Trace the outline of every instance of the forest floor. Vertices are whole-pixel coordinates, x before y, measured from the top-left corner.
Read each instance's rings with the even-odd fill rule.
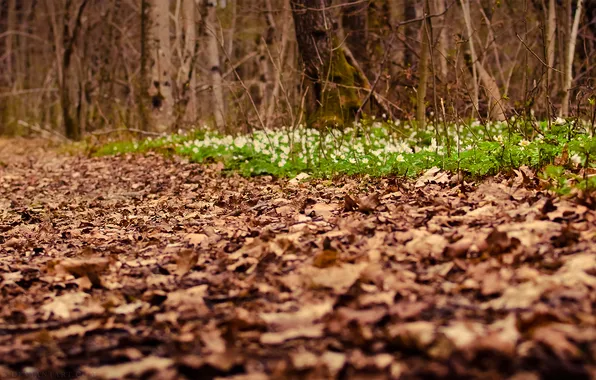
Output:
[[[245,178],[222,173],[220,164],[201,165],[153,154],[89,158],[78,155],[62,155],[42,141],[0,139],[0,378],[85,378],[206,379],[213,378],[256,379],[392,378],[415,379],[447,378],[596,379],[596,213],[580,202],[553,197],[539,189],[531,171],[519,172],[517,177],[494,177],[478,183],[462,183],[446,174],[431,172],[416,181],[387,178],[348,177],[331,181],[314,180],[301,183],[268,177]]]

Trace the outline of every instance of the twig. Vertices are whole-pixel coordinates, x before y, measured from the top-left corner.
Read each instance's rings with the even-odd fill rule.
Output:
[[[540,63],[549,69],[559,73],[563,73],[561,71],[555,68],[550,66],[541,59],[525,42],[519,35],[519,34],[516,33],[517,38],[518,38],[525,48],[536,58],[540,61]]]
[[[162,136],[162,134],[157,132],[153,132],[141,130],[140,129],[128,128],[120,128],[118,129],[113,129],[101,131],[97,131],[90,133],[91,135],[96,136],[108,134],[118,132],[132,132],[144,135],[155,136]]]

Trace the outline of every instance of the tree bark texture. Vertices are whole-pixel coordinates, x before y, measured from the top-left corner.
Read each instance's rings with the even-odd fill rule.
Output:
[[[293,0],[291,4],[293,13],[297,42],[307,78],[312,82],[316,101],[315,111],[309,115],[309,121],[314,127],[323,128],[343,127],[346,122],[354,117],[360,105],[360,98],[357,87],[364,82],[362,78],[363,74],[348,62],[342,46],[338,43],[335,32],[335,24],[329,11],[331,0]]]
[[[206,0],[204,4],[206,8],[203,13],[205,15],[206,51],[206,58],[208,66],[210,70],[211,78],[211,83],[213,94],[213,113],[216,126],[222,132],[225,127],[225,104],[223,94],[222,72],[219,54],[219,48],[220,44],[217,38],[217,33],[216,2]]]
[[[170,37],[170,23],[169,0],[152,0],[150,15],[151,20],[150,35],[150,40],[152,43],[153,59],[152,80],[152,85],[150,89],[150,94],[152,99],[154,128],[159,131],[169,131],[175,122],[174,107],[172,65],[172,57]]]

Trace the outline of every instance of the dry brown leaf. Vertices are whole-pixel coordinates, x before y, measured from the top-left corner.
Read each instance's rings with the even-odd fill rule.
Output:
[[[298,326],[304,326],[311,325],[332,311],[333,303],[330,299],[329,301],[325,302],[307,305],[304,306],[299,310],[295,312],[267,313],[261,313],[260,318],[266,323],[278,329],[282,329],[282,330]]]
[[[191,233],[184,236],[184,240],[185,240],[191,245],[195,246],[199,246],[204,242],[208,240],[209,238],[206,234],[200,233]]]
[[[331,204],[321,203],[315,203],[315,204],[305,209],[305,215],[310,216],[318,216],[324,219],[330,219],[334,214],[335,209],[336,211],[336,206]]]
[[[448,244],[448,241],[443,236],[435,234],[430,234],[426,233],[411,240],[405,245],[405,249],[409,254],[423,258],[429,257],[431,258],[440,259]]]
[[[176,266],[177,264],[176,273],[177,275],[181,276],[189,272],[196,264],[198,260],[198,252],[191,249],[186,249],[179,252],[178,256]]]
[[[394,342],[399,343],[402,347],[424,350],[430,346],[434,342],[436,335],[436,330],[437,326],[430,322],[424,321],[418,321],[416,322],[411,322],[407,323],[390,325],[387,330],[389,336]]]
[[[325,268],[333,266],[337,264],[338,260],[338,252],[334,250],[323,250],[316,255],[313,259],[313,266],[319,268]]]
[[[344,211],[347,212],[354,211],[358,209],[358,204],[349,194],[345,194],[344,199]]]
[[[308,284],[316,288],[330,288],[339,292],[344,291],[354,284],[368,264],[364,263],[358,264],[341,264],[343,265],[327,268],[305,268],[299,276]]]
[[[71,274],[76,277],[87,277],[91,284],[96,287],[101,287],[103,286],[100,275],[103,272],[109,267],[110,261],[108,258],[87,258],[85,259],[66,259],[59,262],[56,266],[56,271]]]
[[[568,144],[566,143],[563,147],[563,148],[560,155],[555,157],[554,161],[554,165],[561,166],[565,166],[569,163],[569,159]]]
[[[172,359],[153,356],[148,356],[140,360],[121,364],[107,365],[99,367],[83,367],[82,369],[84,373],[95,378],[104,379],[122,379],[131,376],[140,377],[144,374],[150,371],[161,371],[170,367],[175,363]]]
[[[260,343],[267,345],[279,345],[289,340],[301,338],[311,338],[309,339],[321,338],[324,334],[324,324],[318,324],[316,325],[306,326],[297,328],[289,329],[279,332],[271,332],[263,333],[260,338]]]

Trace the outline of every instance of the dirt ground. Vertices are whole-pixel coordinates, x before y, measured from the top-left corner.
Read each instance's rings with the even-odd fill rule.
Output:
[[[528,169],[510,178],[498,177],[471,184],[432,170],[415,182],[394,178],[349,178],[300,182],[263,177],[247,179],[224,172],[218,164],[201,165],[153,154],[97,158],[61,155],[47,143],[38,140],[0,140],[0,379],[22,378],[265,379],[434,379],[596,379],[596,212],[577,202],[550,196]]]

